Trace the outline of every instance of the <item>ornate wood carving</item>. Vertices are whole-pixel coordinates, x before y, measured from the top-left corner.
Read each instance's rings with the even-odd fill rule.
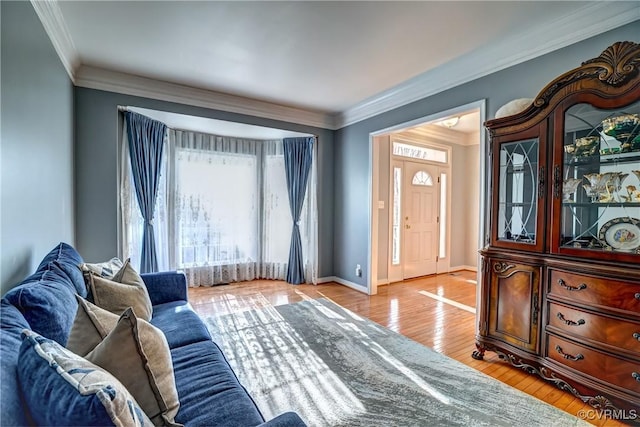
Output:
[[[505,353],[492,346],[482,346],[483,352],[487,350],[495,352],[501,360],[507,361],[513,366],[521,369],[530,374],[535,374],[539,376],[543,379],[552,383],[561,390],[569,392],[584,402],[597,409],[603,409],[620,410],[607,398],[601,395],[593,396],[587,396],[583,395],[574,387],[562,379],[557,377],[555,373],[546,367],[538,367],[525,362],[521,359],[510,353]]]
[[[500,274],[504,273],[508,270],[515,267],[515,265],[503,262],[497,262],[493,263],[493,271],[498,274]]]
[[[598,74],[598,79],[614,86],[619,86],[631,78],[638,69],[638,65],[640,65],[640,44],[627,41],[625,42],[618,42],[608,48],[597,58],[585,61],[582,66],[593,66],[600,67],[601,71]]]
[[[580,66],[560,76],[547,85],[536,97],[530,107],[515,115],[489,120],[485,124],[492,138],[503,135],[521,131],[532,127],[554,108],[568,94],[581,89],[588,89],[604,97],[614,97],[622,94],[638,84],[637,78],[640,73],[640,44],[629,41],[615,43],[604,51],[596,58],[586,61]]]
[[[640,65],[640,44],[628,41],[618,42],[609,47],[596,58],[583,62],[581,66],[564,74],[555,80],[542,90],[533,103],[537,107],[541,107],[547,104],[552,97],[563,87],[582,79],[596,77],[601,81],[611,86],[620,86],[634,77],[638,72]]]

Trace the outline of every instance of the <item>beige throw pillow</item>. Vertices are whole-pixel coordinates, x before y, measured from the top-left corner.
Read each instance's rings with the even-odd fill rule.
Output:
[[[127,309],[120,317],[116,326],[85,358],[95,364],[106,370],[118,379],[127,389],[138,403],[140,407],[156,426],[163,425],[177,426],[174,420],[179,408],[179,402],[176,387],[170,350],[164,334],[157,328],[145,321],[137,318],[131,309]]]
[[[78,308],[66,347],[74,353],[81,356],[85,356],[99,344],[115,327],[118,322],[119,316],[101,308],[91,303],[78,295],[76,295],[78,302]]]
[[[132,307],[137,317],[148,321],[152,318],[152,304],[145,284],[140,276],[133,268],[130,263],[130,260],[126,260],[123,267],[116,273],[112,280],[106,279],[93,274],[89,275],[89,280],[88,285],[95,304],[100,307],[120,316],[127,308]]]

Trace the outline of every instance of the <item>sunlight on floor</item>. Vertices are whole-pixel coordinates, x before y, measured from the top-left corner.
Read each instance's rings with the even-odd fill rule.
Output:
[[[439,295],[438,295],[422,290],[417,292],[422,295],[423,295],[443,303],[445,303],[456,307],[469,312],[475,314],[476,312],[475,308],[462,304]]]
[[[293,291],[303,299],[301,300],[313,300],[313,298],[312,298],[305,293],[298,290]],[[319,293],[321,294],[320,291]]]
[[[444,325],[444,321],[445,317],[443,304],[439,300],[434,316],[436,320],[434,328],[433,344],[432,348],[436,351],[443,352]]]

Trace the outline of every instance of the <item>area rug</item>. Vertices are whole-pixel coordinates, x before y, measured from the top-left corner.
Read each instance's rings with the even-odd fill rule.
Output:
[[[414,341],[381,326],[325,299],[319,299],[208,318],[207,323],[214,339],[221,347],[234,370],[267,419],[289,410],[295,411],[311,426],[431,426],[452,425],[475,426],[585,426],[589,424]]]

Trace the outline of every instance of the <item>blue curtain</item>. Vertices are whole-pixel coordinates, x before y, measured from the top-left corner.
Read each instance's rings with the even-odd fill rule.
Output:
[[[283,145],[286,176],[290,208],[293,220],[293,224],[286,278],[287,282],[293,284],[305,283],[304,270],[304,264],[299,227],[299,222],[306,191],[308,177],[311,169],[314,137],[302,137],[300,138],[284,138]]]
[[[166,128],[165,124],[136,113],[127,111],[125,113],[132,172],[136,196],[144,222],[140,272],[144,273],[155,272],[158,268],[153,224],[154,212],[160,174]]]

